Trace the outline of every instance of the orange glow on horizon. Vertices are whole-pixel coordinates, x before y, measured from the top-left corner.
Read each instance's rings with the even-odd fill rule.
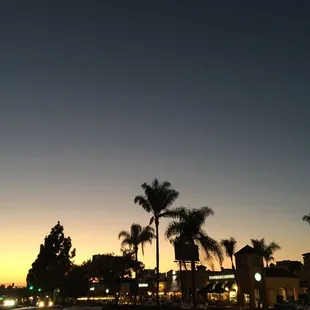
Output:
[[[149,215],[138,208],[134,208],[120,219],[115,215],[111,215],[109,219],[106,214],[100,217],[95,213],[88,212],[76,215],[69,212],[63,215],[61,222],[65,229],[65,235],[71,237],[73,245],[77,250],[77,255],[74,261],[79,264],[96,254],[111,253],[120,254],[120,242],[117,237],[120,230],[127,229],[138,219],[142,225],[149,222]],[[13,283],[24,286],[27,273],[36,257],[45,235],[49,234],[51,227],[57,223],[58,216],[45,214],[44,220],[42,214],[35,217],[27,216],[24,220],[20,219],[2,224],[2,247],[3,251],[0,260],[0,284],[9,285]],[[306,232],[310,232],[308,225],[302,225],[298,222],[288,223],[283,232],[271,226],[274,220],[268,218],[264,219],[264,229],[262,233],[260,223],[246,222],[242,220],[242,224],[236,225],[227,214],[223,213],[213,217],[209,220],[206,231],[217,240],[233,236],[238,240],[238,249],[249,243],[250,238],[257,238],[266,237],[267,241],[276,240],[283,248],[275,254],[276,260],[288,259],[302,261],[301,253],[310,251],[304,241],[307,237]],[[160,272],[166,272],[172,269],[177,270],[178,266],[174,261],[174,249],[164,235],[165,227],[169,220],[163,220],[160,224]],[[146,245],[145,254],[139,253],[139,259],[145,264],[145,268],[155,269],[155,241],[152,246]],[[230,268],[231,262],[226,259],[223,267]],[[215,262],[215,269],[220,268]],[[285,231],[291,231],[288,236]],[[299,236],[305,236],[303,241]]]

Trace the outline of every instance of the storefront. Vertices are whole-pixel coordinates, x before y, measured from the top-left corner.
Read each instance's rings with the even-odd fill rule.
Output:
[[[223,270],[225,271],[208,273],[207,276],[207,282],[205,286],[198,291],[198,298],[201,299],[201,297],[208,301],[212,303],[222,303],[233,304],[237,302],[237,287],[234,274],[232,270]]]

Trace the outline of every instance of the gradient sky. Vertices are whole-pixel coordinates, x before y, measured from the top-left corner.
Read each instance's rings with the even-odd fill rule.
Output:
[[[206,226],[207,233],[217,239],[235,236],[239,248],[248,243],[250,238],[263,238],[279,242],[283,249],[276,254],[277,259],[301,259],[301,253],[309,251],[310,228],[300,218],[310,212],[310,105],[310,42],[310,1],[183,1],[179,0],[133,1],[10,1],[0,2],[0,17],[1,44],[0,53],[0,176],[1,240],[0,283],[23,283],[28,269],[38,253],[40,244],[53,225],[60,219],[77,250],[76,262],[81,262],[96,253],[119,252],[118,232],[134,223],[148,224],[149,215],[133,203],[134,196],[141,193],[141,184],[154,178],[169,180],[180,193],[176,205],[195,207],[207,205],[215,209],[215,216],[209,219]],[[161,221],[161,267],[163,272],[175,267],[172,247],[163,236],[166,221]],[[143,260],[149,269],[155,266],[155,248],[147,247]]]

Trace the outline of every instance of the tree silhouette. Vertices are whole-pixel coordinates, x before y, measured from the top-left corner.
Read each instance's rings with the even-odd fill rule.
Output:
[[[66,275],[63,283],[61,287],[60,288],[60,292],[61,296],[66,297],[74,297],[76,298],[82,296],[86,296],[89,290],[89,281],[87,269],[87,263],[83,263],[82,265],[74,265],[71,269]]]
[[[122,239],[121,244],[121,249],[124,249],[123,250],[127,248],[134,253],[135,258],[136,262],[135,279],[136,279],[135,283],[136,289],[137,291],[137,285],[138,263],[138,252],[140,244],[141,246],[143,256],[144,254],[144,246],[147,242],[151,244],[155,236],[154,234],[154,230],[151,226],[147,226],[142,228],[141,225],[137,224],[132,224],[129,232],[124,230],[119,233],[119,239]],[[136,305],[137,294],[135,292],[134,299],[134,305]]]
[[[308,223],[310,226],[310,212],[308,215],[304,215],[302,218],[303,221]]]
[[[235,270],[235,268],[233,260],[234,255],[236,251],[236,247],[237,241],[232,237],[228,238],[230,239],[223,239],[221,240],[221,244],[224,249],[226,256],[230,258],[232,266],[232,269]]]
[[[159,222],[160,218],[165,217],[169,217],[169,209],[173,204],[180,194],[177,191],[173,189],[170,182],[166,181],[160,183],[156,177],[150,185],[146,183],[142,184],[142,188],[144,192],[144,195],[139,195],[134,198],[134,202],[140,205],[147,212],[152,214],[150,221],[151,226],[153,222],[155,223],[156,241],[156,302],[159,306],[159,272],[160,274],[159,265]]]
[[[166,237],[169,239],[177,239],[178,241],[187,245],[193,250],[190,252],[194,254],[194,250],[195,245],[198,245],[200,251],[206,260],[211,260],[214,256],[218,258],[221,263],[223,259],[222,251],[219,243],[204,232],[202,228],[207,218],[214,213],[212,209],[208,207],[202,207],[198,209],[189,209],[181,207],[170,211],[170,216],[177,219],[168,224],[166,231]],[[195,265],[195,259],[193,256],[191,260],[192,280],[192,296],[193,306],[195,309],[197,305],[196,300],[196,291],[195,274],[196,270]]]
[[[143,263],[139,262],[137,263],[131,252],[125,252],[121,257],[112,253],[99,255],[95,255],[92,261],[87,261],[87,266],[88,274],[90,278],[100,278],[105,285],[112,285],[121,283],[122,280],[132,278],[132,270],[142,270],[144,267]]]
[[[75,255],[75,249],[71,250],[72,247],[71,238],[64,236],[64,227],[58,222],[51,230],[49,235],[45,237],[43,245],[41,244],[39,253],[31,268],[28,272],[26,279],[28,286],[33,286],[37,289],[40,289],[44,292],[53,293],[53,290],[62,286],[66,274],[71,268],[73,264],[72,259]]]
[[[268,268],[270,262],[274,261],[274,257],[273,256],[274,252],[281,249],[281,248],[277,243],[273,241],[269,244],[266,244],[265,239],[263,238],[261,239],[251,239],[251,242],[253,247],[260,256],[264,259],[266,263],[266,267]]]

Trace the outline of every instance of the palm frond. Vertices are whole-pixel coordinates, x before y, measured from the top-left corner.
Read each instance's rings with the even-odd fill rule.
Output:
[[[310,212],[309,214],[302,217],[302,219],[303,221],[308,223],[310,226]]]
[[[237,241],[232,237],[228,238],[230,239],[223,239],[221,240],[221,244],[223,247],[225,251],[226,256],[232,258],[234,254],[235,254]]]
[[[167,181],[160,183],[158,179],[154,179],[151,184],[143,183],[142,188],[144,192],[144,196],[137,196],[135,199],[135,203],[139,203],[147,212],[152,212],[156,220],[160,217],[161,213],[168,209],[174,202],[178,197],[179,193],[171,187],[171,183]]]
[[[203,206],[205,207],[202,207],[198,209],[196,209],[197,211],[198,212],[204,216],[206,218],[211,215],[213,216],[214,214],[214,210],[211,208],[207,206]]]
[[[124,230],[120,232],[118,236],[118,239],[125,238],[123,239],[128,238],[129,240],[130,236],[130,233],[127,231]]]
[[[280,245],[274,241],[272,241],[268,246],[269,249],[273,252],[281,249]]]
[[[261,239],[251,239],[251,242],[254,249],[260,256],[264,256],[264,254],[266,250],[266,246],[265,239],[263,238]]]
[[[134,245],[131,239],[126,239],[128,238],[124,239],[121,242],[121,249],[124,249],[128,248],[129,250],[133,250],[131,249],[135,246]]]
[[[179,192],[176,191],[176,190],[169,188],[164,191],[165,195],[165,198],[163,202],[163,210],[165,210],[172,206],[173,204],[179,196]]]
[[[198,244],[205,256],[206,260],[211,260],[214,256],[220,263],[220,265],[223,261],[223,255],[222,250],[220,245],[216,240],[212,238],[202,231],[201,231],[195,240]]]
[[[150,203],[147,198],[147,197],[140,195],[139,195],[134,198],[134,202],[135,204],[139,204],[145,211],[150,212],[151,212],[151,208]]]
[[[142,248],[142,252],[144,255],[144,246],[147,242],[151,244],[154,237],[154,230],[153,228],[149,226],[143,227],[139,224],[133,223],[130,228],[130,232],[126,231],[121,231],[119,234],[119,239],[122,239],[121,245],[121,249],[123,250],[127,248],[137,254],[138,248],[140,244]]]
[[[182,207],[177,207],[166,211],[161,214],[161,217],[168,218],[178,219],[179,218],[185,217],[185,216],[187,209],[181,206]]]
[[[152,241],[155,237],[154,229],[150,226],[147,226],[143,228],[140,234],[140,242],[143,256],[144,254],[144,246],[147,242],[148,243],[152,244]]]
[[[171,183],[168,181],[163,181],[160,185],[162,189],[170,189],[171,187]],[[155,179],[152,184],[154,188],[155,183],[156,183],[158,187],[159,183],[158,179]]]
[[[268,267],[268,263],[274,259],[273,256],[274,252],[281,249],[280,245],[273,241],[269,244],[266,244],[265,239],[266,238],[261,238],[263,239],[251,239],[251,244],[252,242],[253,247],[256,251],[265,261]]]
[[[139,237],[141,233],[142,229],[142,226],[139,224],[133,223],[131,226],[130,230],[130,234],[133,239],[137,241],[138,244],[139,241]]]
[[[170,239],[179,235],[182,233],[182,225],[181,223],[176,221],[173,221],[168,224],[166,229],[165,234],[168,239]]]

